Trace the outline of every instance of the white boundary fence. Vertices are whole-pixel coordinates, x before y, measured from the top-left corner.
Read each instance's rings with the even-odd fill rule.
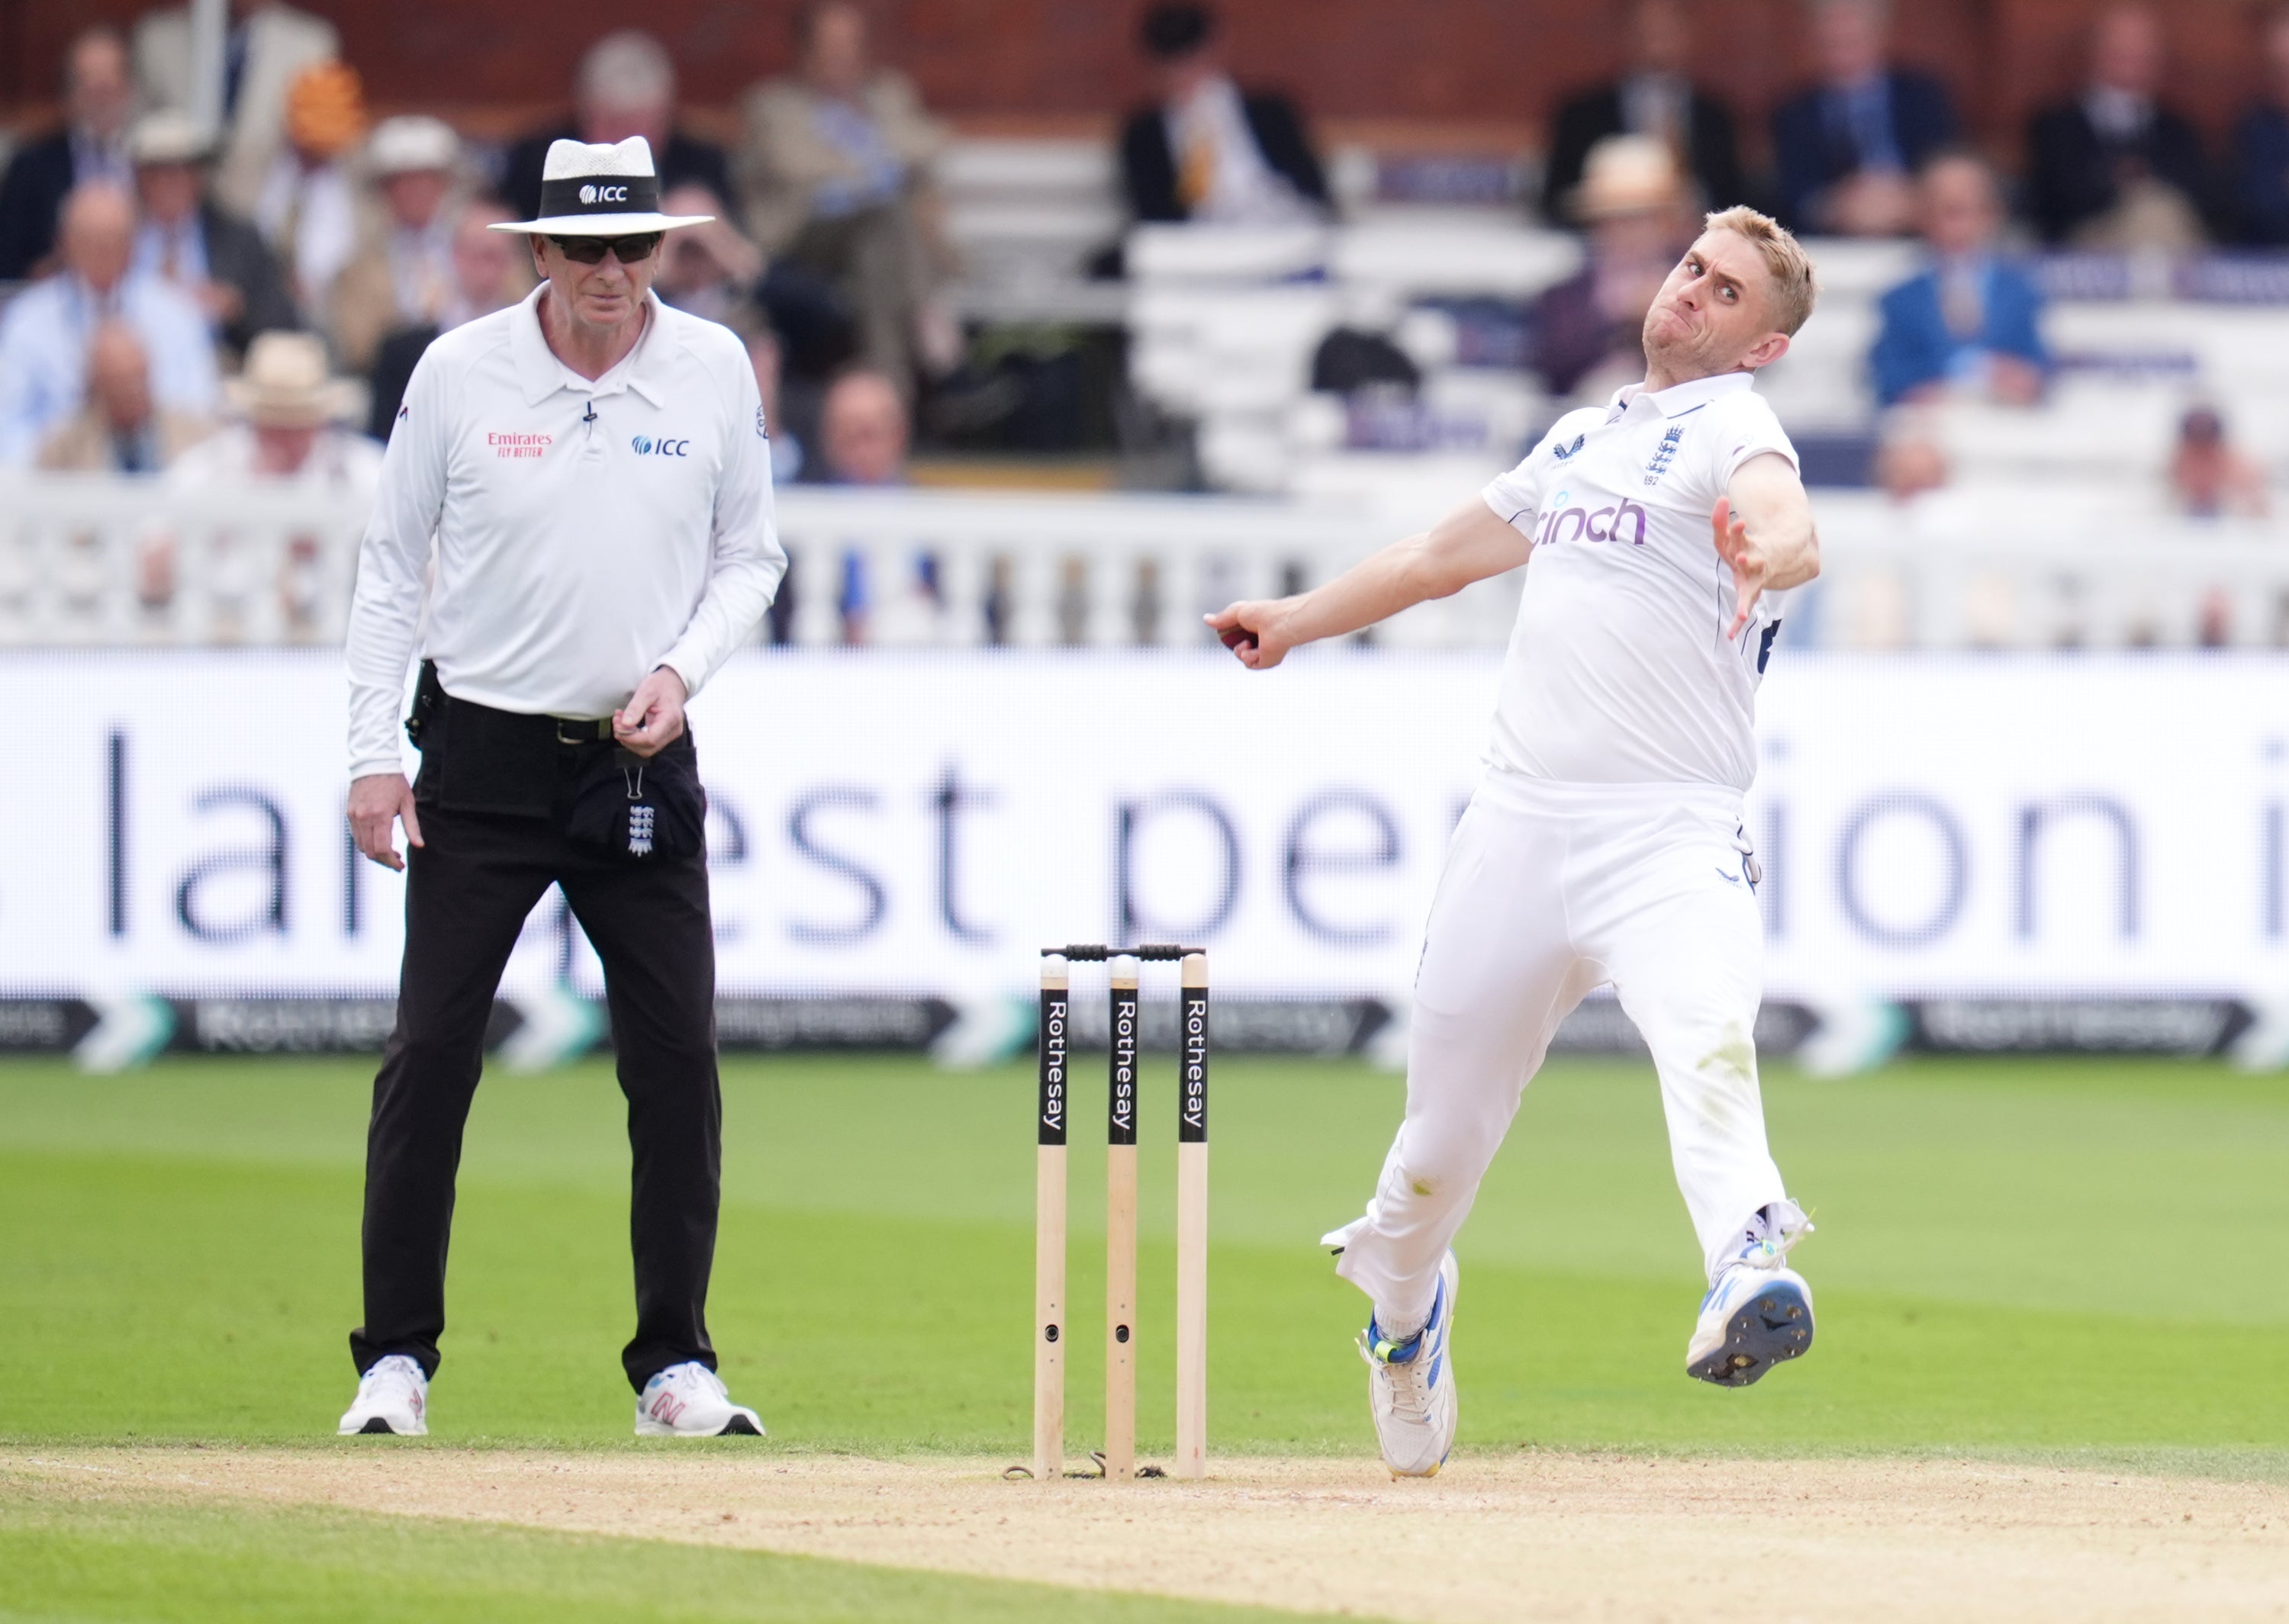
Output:
[[[1272,595],[1327,579],[1405,528],[1373,508],[1226,498],[991,495],[920,490],[877,492],[796,488],[778,495],[779,527],[794,566],[771,635],[800,646],[1187,647],[1206,641],[1199,614],[1238,597]],[[1907,514],[1858,492],[1819,497],[1825,566],[1822,585],[1791,613],[1795,647],[1953,649],[2289,644],[2289,537],[2264,521],[2197,525],[2014,490],[1993,503],[1967,499]],[[335,644],[341,639],[364,513],[310,496],[252,490],[177,495],[160,483],[119,479],[18,475],[0,479],[0,647]],[[1495,648],[1508,637],[1518,583],[1507,576],[1410,612],[1377,632],[1378,643],[1399,648]]]

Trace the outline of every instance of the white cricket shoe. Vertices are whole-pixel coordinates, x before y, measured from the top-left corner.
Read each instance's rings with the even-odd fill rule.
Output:
[[[1395,1477],[1435,1476],[1451,1451],[1458,1424],[1458,1401],[1450,1351],[1450,1337],[1458,1288],[1458,1265],[1450,1250],[1441,1260],[1432,1312],[1422,1331],[1401,1343],[1385,1338],[1373,1319],[1359,1339],[1360,1351],[1369,1370],[1368,1395],[1382,1458]]]
[[[374,1435],[427,1436],[426,1418],[427,1380],[419,1363],[409,1356],[395,1355],[381,1357],[363,1374],[354,1402],[339,1421],[338,1430],[339,1436]]]
[[[713,1437],[729,1435],[764,1436],[765,1429],[756,1411],[730,1402],[725,1385],[714,1373],[695,1360],[664,1368],[650,1378],[637,1400],[634,1428],[636,1437]]]
[[[1687,1373],[1718,1385],[1743,1388],[1758,1381],[1773,1365],[1801,1356],[1810,1346],[1814,1336],[1813,1302],[1808,1282],[1784,1263],[1787,1254],[1814,1227],[1794,1203],[1775,1203],[1755,1214],[1745,1230],[1736,1256],[1721,1269],[1703,1302],[1687,1349]]]

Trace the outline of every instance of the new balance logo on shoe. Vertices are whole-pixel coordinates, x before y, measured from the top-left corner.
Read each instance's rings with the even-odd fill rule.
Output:
[[[635,1432],[638,1437],[718,1437],[729,1435],[762,1436],[765,1429],[754,1410],[731,1402],[722,1381],[714,1372],[697,1361],[685,1361],[656,1373],[646,1384],[636,1408]]]

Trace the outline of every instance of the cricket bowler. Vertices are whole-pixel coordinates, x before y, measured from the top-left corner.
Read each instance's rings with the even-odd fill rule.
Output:
[[[1529,563],[1503,673],[1484,776],[1456,828],[1430,912],[1414,996],[1405,1116],[1364,1215],[1325,1238],[1374,1306],[1360,1343],[1382,1456],[1395,1476],[1432,1476],[1450,1453],[1459,1416],[1452,1340],[1459,1275],[1451,1245],[1559,1023],[1591,990],[1609,983],[1648,1045],[1658,1073],[1677,1175],[1710,1280],[1686,1353],[1690,1375],[1743,1387],[1810,1346],[1814,1322],[1810,1287],[1785,1260],[1810,1227],[1767,1150],[1752,1040],[1761,993],[1759,871],[1742,809],[1755,771],[1754,699],[1781,623],[1782,594],[1818,574],[1818,542],[1793,448],[1753,378],[1786,353],[1817,296],[1813,266],[1797,240],[1772,219],[1743,206],[1712,214],[1655,298],[1643,324],[1646,379],[1560,419],[1524,460],[1440,522],[1300,596],[1235,603],[1207,618],[1250,669],[1267,670],[1300,645],[1358,631],[1416,604]]]

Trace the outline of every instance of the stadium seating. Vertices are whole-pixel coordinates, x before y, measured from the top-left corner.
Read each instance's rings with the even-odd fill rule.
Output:
[[[1528,227],[1513,202],[1379,202],[1374,154],[1331,153],[1343,223],[1265,230],[1123,226],[1113,156],[1100,141],[969,136],[955,142],[943,167],[951,233],[964,258],[959,306],[973,321],[1074,322],[1126,327],[1130,384],[1145,402],[1190,426],[1206,482],[1233,498],[1170,506],[1164,499],[1109,496],[1082,503],[787,491],[780,509],[799,576],[815,587],[855,553],[883,586],[863,634],[877,641],[1188,642],[1209,598],[1319,579],[1382,540],[1429,522],[1516,458],[1559,409],[1519,364],[1523,302],[1580,265],[1575,238]],[[2040,409],[1951,405],[1922,419],[1950,471],[1947,487],[1898,506],[1869,490],[1819,492],[1829,577],[1798,609],[1793,636],[1836,647],[2099,645],[2289,641],[2289,555],[2272,521],[2199,521],[2174,517],[2165,476],[2180,418],[2191,402],[2214,406],[2281,502],[2289,493],[2289,268],[2271,258],[2221,255],[2177,263],[2075,254],[2037,262],[2054,298],[2046,325],[2061,372]],[[146,488],[10,476],[0,533],[0,642],[291,641],[337,637],[357,518],[232,500],[167,513],[174,591],[156,595],[149,577],[157,507]],[[1799,438],[1873,436],[1879,426],[1864,366],[1880,295],[1917,263],[1913,244],[1820,242],[1821,311],[1760,386]],[[1424,375],[1415,401],[1351,402],[1309,390],[1313,352],[1339,324],[1385,331]],[[1386,643],[1494,646],[1504,635],[1509,587],[1498,582],[1389,628]],[[833,593],[802,588],[782,631],[802,643],[842,641]],[[285,613],[275,586],[284,570],[323,614]],[[1128,279],[1092,280],[1090,262],[1117,243]],[[918,552],[938,561],[936,588],[911,585]],[[321,538],[317,557],[283,552],[292,537]]]

